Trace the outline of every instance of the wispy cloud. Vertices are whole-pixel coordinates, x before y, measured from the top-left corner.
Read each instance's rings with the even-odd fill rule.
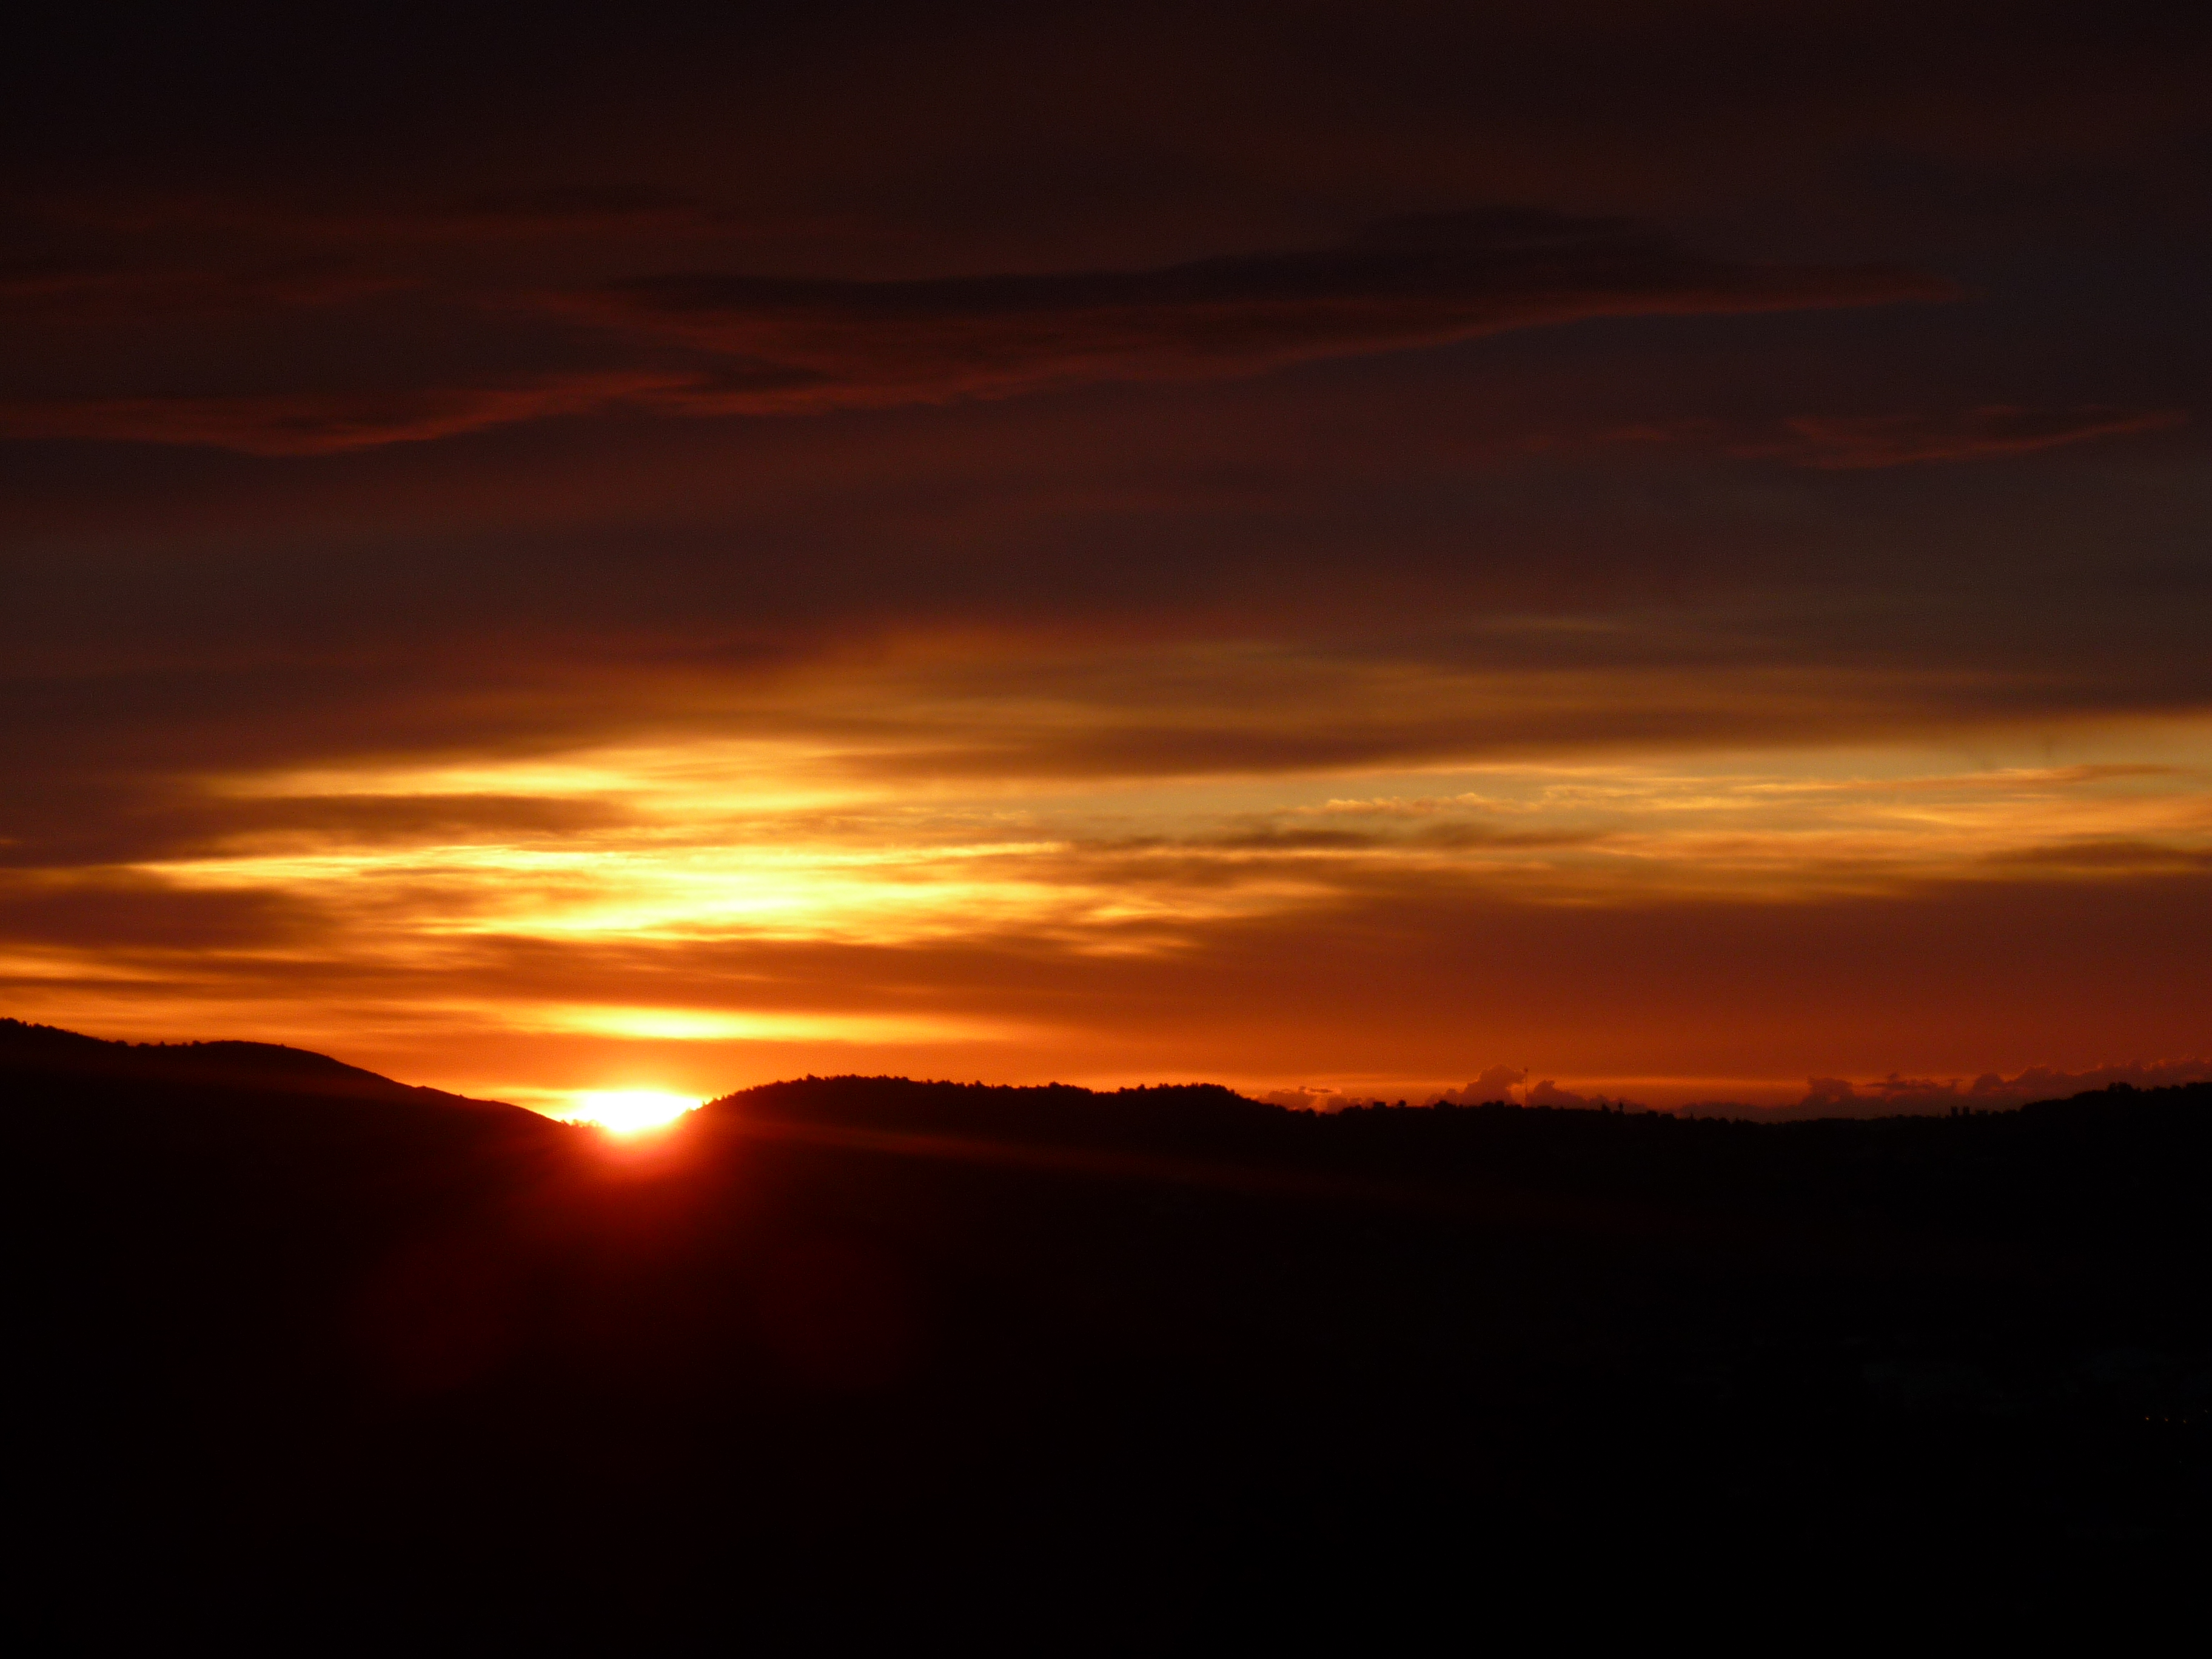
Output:
[[[0,262],[0,316],[20,319],[100,322],[154,317],[186,318],[225,313],[266,313],[286,309],[339,307],[418,285],[414,279],[356,267],[341,260],[292,258],[239,266],[185,263],[48,258]]]
[[[1590,435],[1599,443],[1679,446],[1695,451],[1829,471],[1863,471],[1907,466],[2003,459],[2100,440],[2169,430],[2187,424],[2191,414],[2183,408],[2130,408],[2102,404],[2050,408],[1994,403],[1962,410],[1792,416],[1763,424],[1703,416],[1649,422],[1599,429]],[[1547,434],[1537,442],[1550,447],[1589,441],[1564,432]]]
[[[580,292],[425,294],[478,319],[555,313],[616,331],[641,349],[640,366],[392,389],[27,398],[0,401],[0,435],[208,446],[265,456],[317,455],[451,437],[496,426],[622,407],[677,417],[779,415],[990,398],[1109,380],[1182,380],[1243,376],[1300,362],[1395,351],[1592,318],[1824,308],[1949,298],[1948,283],[1893,265],[1764,265],[1701,257],[1647,227],[1524,210],[1487,210],[1388,222],[1330,248],[1221,257],[1154,269],[863,281],[697,273],[629,278]],[[342,305],[409,284],[326,258],[250,270],[56,263],[0,269],[0,298],[18,311],[152,314]],[[675,210],[656,197],[584,191],[483,199],[453,221],[565,224]]]
[[[0,877],[0,966],[16,1009],[150,1035],[239,1026],[386,1057],[419,1030],[496,1060],[507,1042],[558,1042],[600,1058],[635,1050],[708,1090],[823,1064],[824,1044],[859,1065],[1132,1077],[1173,1055],[1235,1080],[1268,1080],[1348,1051],[1381,1066],[1457,1067],[1456,1053],[1544,1054],[1557,1104],[1632,1066],[1694,1065],[1698,1043],[1758,1046],[1809,1019],[1827,1032],[1905,976],[1953,985],[1936,1037],[1887,1013],[1864,1042],[1905,1061],[1937,1042],[2018,1066],[2021,1006],[2039,1007],[2038,1039],[2083,1018],[2145,1045],[2188,1027],[2174,998],[2169,935],[2202,911],[2212,836],[2201,768],[2091,763],[1933,774],[1877,751],[1810,769],[1803,755],[1494,768],[1437,779],[1434,793],[1346,793],[1345,776],[1270,780],[1265,793],[1306,799],[1255,811],[1230,786],[915,788],[872,753],[690,737],[654,746],[213,778],[101,863],[24,867]],[[2029,941],[2071,928],[2070,893],[2133,940],[2099,1008],[2055,1010]],[[1919,931],[1940,911],[1956,945],[1931,955]],[[2081,866],[2028,857],[2103,848],[2127,854]],[[497,1093],[500,1077],[481,1068],[459,1082]]]
[[[694,377],[661,373],[620,371],[577,375],[539,377],[505,386],[438,387],[400,392],[260,393],[198,397],[17,400],[0,402],[0,437],[83,440],[209,447],[266,457],[323,455],[439,440],[519,422],[581,414],[658,397],[690,383]]]
[[[1848,471],[1996,459],[2029,453],[2103,438],[2168,429],[2185,423],[2189,412],[2178,409],[2133,410],[2098,405],[2070,409],[2040,409],[1994,404],[1958,414],[1940,416],[1799,416],[1786,422],[1800,446],[1789,457],[1820,469]]]
[[[1992,1071],[1972,1078],[1911,1077],[1894,1073],[1871,1080],[1831,1078],[1809,1079],[1806,1094],[1794,1106],[1772,1115],[1781,1116],[1857,1116],[1936,1113],[1951,1110],[2005,1110],[2039,1099],[2060,1098],[2086,1091],[2113,1087],[2157,1088],[2212,1079],[2212,1059],[2201,1058],[2118,1062],[2076,1070],[2045,1066],[2031,1066],[2009,1077]]]
[[[1759,265],[1698,256],[1646,227],[1521,210],[1490,210],[1391,221],[1328,249],[1216,258],[1149,270],[1099,270],[860,283],[695,272],[613,283],[572,303],[608,323],[680,338],[747,364],[785,371],[786,383],[703,389],[692,395],[699,410],[753,412],[891,405],[996,397],[1100,380],[1197,379],[1246,374],[1292,362],[1443,344],[1503,331],[1595,318],[1821,308],[1951,298],[1948,283],[1895,265]]]

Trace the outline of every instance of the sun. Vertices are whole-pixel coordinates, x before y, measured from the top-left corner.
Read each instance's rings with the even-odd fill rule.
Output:
[[[567,1115],[568,1121],[590,1123],[612,1133],[627,1135],[664,1127],[698,1107],[700,1101],[663,1091],[632,1089],[627,1090],[580,1091],[574,1097],[574,1108]]]

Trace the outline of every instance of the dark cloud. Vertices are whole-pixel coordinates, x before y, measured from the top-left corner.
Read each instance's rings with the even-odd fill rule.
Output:
[[[1830,471],[1850,472],[1934,464],[1981,461],[2021,457],[2097,440],[2164,432],[2185,425],[2191,416],[2185,409],[2130,409],[2103,405],[2060,409],[1995,404],[1940,414],[1899,413],[1839,416],[1795,416],[1755,423],[1705,416],[1578,432],[1553,430],[1539,441],[1544,447],[1565,447],[1593,444],[1685,447],[1711,453]]]
[[[1259,1091],[1255,1097],[1293,1110],[1327,1112],[1340,1109],[1347,1103],[1347,1097],[1334,1089],[1324,1085],[1314,1088],[1297,1087]]]
[[[673,337],[719,359],[708,368],[657,364],[535,374],[489,385],[323,386],[202,394],[0,399],[0,436],[203,445],[266,456],[321,454],[448,437],[512,423],[618,407],[675,416],[773,415],[987,399],[1104,380],[1182,380],[1246,375],[1299,362],[1381,353],[1586,319],[1816,309],[1950,298],[1945,283],[1894,266],[1767,266],[1699,257],[1645,227],[1528,211],[1489,210],[1395,221],[1322,251],[1218,258],[1162,269],[868,282],[708,275],[633,278],[558,302],[599,322]],[[155,312],[334,303],[410,286],[370,271],[137,271],[58,267],[16,273],[17,309]],[[450,301],[513,311],[512,296],[453,295]]]
[[[170,990],[207,977],[232,978],[258,954],[328,945],[336,935],[332,919],[314,905],[270,890],[195,890],[145,873],[108,869],[81,872],[0,872],[0,946],[62,947],[68,955],[49,960],[45,972],[19,962],[9,978],[27,990],[48,975],[71,978],[89,956],[101,958],[93,977],[141,978],[144,989],[166,982]],[[131,963],[134,952],[153,952],[155,959]],[[242,952],[243,963],[223,963],[228,952]],[[247,968],[252,978],[263,978],[268,969]]]
[[[589,799],[450,794],[225,796],[196,787],[195,780],[138,780],[105,787],[56,787],[47,799],[8,817],[9,839],[0,842],[0,867],[58,872],[222,854],[246,848],[308,853],[336,847],[356,853],[364,848],[418,844],[511,847],[568,837],[629,824],[635,816],[618,803]]]
[[[1762,312],[1948,299],[1954,291],[1941,280],[1893,266],[1765,266],[1698,257],[1644,227],[1526,211],[1489,210],[1395,220],[1322,251],[1218,258],[1156,270],[863,283],[700,274],[633,279],[602,289],[589,303],[606,320],[672,334],[744,362],[793,372],[793,385],[696,393],[698,406],[738,412],[880,406],[999,396],[1101,380],[1176,380],[1243,374],[1297,362],[1443,344],[1511,330],[1602,317]]]
[[[213,397],[23,400],[0,402],[0,437],[206,446],[261,457],[325,455],[402,443],[425,442],[514,423],[586,413],[623,403],[648,399],[690,378],[644,371],[544,378],[514,386],[433,388],[415,392],[263,393]]]
[[[655,230],[708,230],[720,216],[710,204],[700,198],[641,184],[603,181],[557,183],[520,188],[488,188],[407,212],[389,211],[325,221],[332,233],[372,237],[393,234],[429,236],[523,236],[575,234],[621,235]]]
[[[1496,1065],[1487,1067],[1462,1089],[1442,1091],[1433,1097],[1441,1103],[1473,1106],[1498,1102],[1522,1103],[1529,1074],[1525,1067]]]
[[[282,308],[339,306],[410,286],[410,279],[349,269],[327,261],[300,261],[238,270],[180,265],[146,267],[122,261],[82,262],[50,258],[0,263],[0,316],[51,323],[60,319],[99,322],[155,314],[184,318],[215,313],[264,312]]]
[[[1532,1108],[1571,1110],[1589,1110],[1625,1104],[1601,1093],[1584,1095],[1559,1086],[1555,1080],[1546,1079],[1527,1086],[1523,1104]]]
[[[2011,1077],[1989,1072],[1972,1078],[1908,1077],[1894,1073],[1868,1082],[1834,1078],[1813,1078],[1803,1097],[1791,1106],[1762,1110],[1714,1104],[1701,1110],[1732,1109],[1733,1115],[1780,1119],[1932,1115],[1956,1111],[1999,1111],[2014,1109],[2033,1101],[2068,1097],[2081,1092],[2114,1087],[2145,1089],[2173,1086],[2212,1079],[2212,1058],[2150,1061],[2135,1060],[2109,1063],[2072,1071],[2047,1066],[2027,1066]]]
[[[1801,447],[1784,453],[1803,465],[1832,470],[1853,470],[2019,456],[2095,439],[2167,429],[2186,422],[2189,412],[2179,410],[2135,410],[2106,407],[2052,410],[1993,404],[1956,416],[1797,416],[1786,423]]]
[[[2089,875],[2112,872],[2179,872],[2212,867],[2212,848],[2179,846],[2147,840],[2117,837],[2078,837],[2057,845],[2020,851],[1992,859],[1999,866],[2051,872],[2073,871]]]
[[[749,222],[806,216],[876,252],[915,244],[1186,240],[1226,222],[1233,246],[1255,221],[1510,198],[1668,214],[1763,196],[1791,218],[1916,216],[1954,235],[2023,200],[2041,213],[2188,212],[2208,32],[2192,9],[2135,0],[2100,6],[1562,3],[1540,9],[1448,8],[1393,0],[1358,9],[1306,4],[1024,8],[960,3],[918,14],[882,3],[656,9],[650,18],[601,6],[386,9],[301,17],[283,7],[147,8],[129,24],[51,10],[28,25],[1,88],[13,183],[137,189],[218,179],[326,205],[333,197],[520,200],[568,192],[714,198]]]

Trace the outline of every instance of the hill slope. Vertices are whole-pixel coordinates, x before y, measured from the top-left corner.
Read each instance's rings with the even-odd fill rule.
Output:
[[[21,1098],[45,1078],[55,1087],[77,1090],[105,1084],[228,1091],[236,1094],[283,1092],[297,1097],[413,1103],[501,1113],[521,1109],[396,1081],[321,1054],[282,1045],[234,1041],[154,1044],[102,1040],[55,1028],[0,1018],[0,1074],[14,1098]]]

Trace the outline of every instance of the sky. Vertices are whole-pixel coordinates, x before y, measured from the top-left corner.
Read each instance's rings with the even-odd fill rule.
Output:
[[[415,1081],[565,1112],[593,1090],[712,1094],[808,1072],[1097,1085],[1210,1079],[1290,1102],[1477,1097],[1821,1108],[2009,1100],[2082,1082],[2212,1076],[2212,21],[2175,5],[1577,3],[1547,5],[71,8],[23,37],[0,85],[0,1013],[117,1037],[285,1041]]]

